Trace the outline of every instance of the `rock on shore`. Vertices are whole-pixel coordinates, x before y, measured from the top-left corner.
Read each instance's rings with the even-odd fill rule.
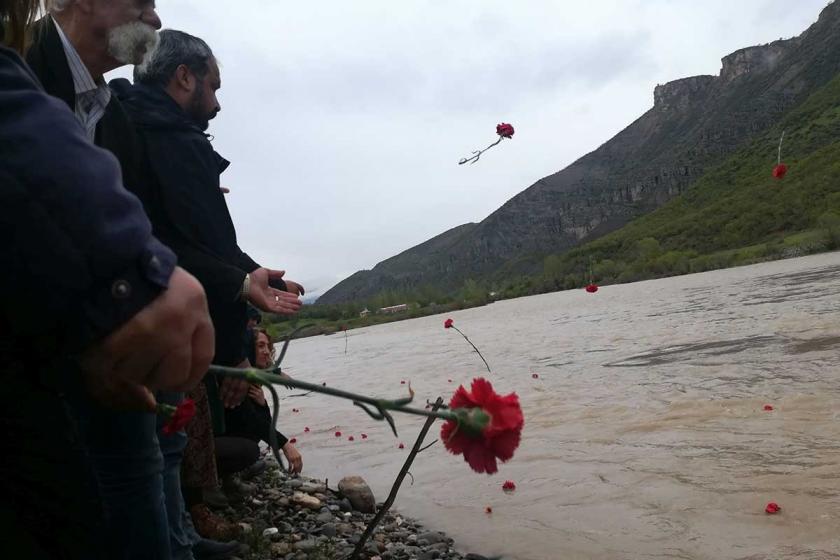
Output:
[[[354,477],[351,484],[344,481],[343,488],[351,488],[356,497],[352,498],[330,488],[322,481],[305,478],[288,478],[274,468],[250,481],[256,489],[253,495],[225,511],[222,515],[243,525],[246,534],[240,539],[248,545],[248,552],[243,560],[327,560],[348,558],[374,514],[357,511],[356,507],[364,507],[373,496],[360,477]],[[380,523],[366,545],[361,557],[368,560],[484,560],[483,556],[461,553],[453,549],[454,541],[441,532],[427,530],[419,523],[391,510]],[[358,494],[365,495],[365,500],[359,500]]]

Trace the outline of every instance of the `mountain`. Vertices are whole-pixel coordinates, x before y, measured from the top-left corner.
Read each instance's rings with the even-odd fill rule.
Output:
[[[593,262],[594,280],[599,283],[622,282],[653,277],[700,271],[815,251],[840,248],[840,79],[839,75],[786,115],[778,124],[716,168],[707,173],[683,195],[616,231],[552,258],[544,276],[549,289],[578,287]],[[784,131],[783,159],[789,170],[781,181],[771,176],[781,132]]]
[[[693,76],[655,87],[653,107],[612,139],[559,172],[537,181],[479,223],[462,225],[380,263],[369,271],[359,271],[319,297],[318,303],[337,303],[367,299],[385,290],[412,290],[426,285],[449,291],[459,287],[468,279],[487,279],[501,269],[509,273],[541,272],[542,256],[561,253],[610,233],[647,214],[685,193],[708,171],[724,163],[739,150],[761,138],[790,112],[826,85],[840,72],[840,3],[830,3],[821,13],[818,20],[798,37],[741,49],[723,58],[718,76]]]

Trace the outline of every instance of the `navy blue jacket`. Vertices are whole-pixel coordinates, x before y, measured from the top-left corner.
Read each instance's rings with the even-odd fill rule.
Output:
[[[77,351],[117,329],[165,289],[175,265],[175,255],[152,236],[151,226],[138,199],[122,187],[120,167],[113,155],[92,145],[72,112],[62,102],[44,93],[33,75],[14,51],[0,47],[0,238],[4,239],[0,247],[0,365],[29,351],[25,358]]]

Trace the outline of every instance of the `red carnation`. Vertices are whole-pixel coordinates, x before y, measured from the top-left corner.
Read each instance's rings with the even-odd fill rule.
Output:
[[[309,427],[305,427],[304,430],[305,434],[306,433],[310,432],[310,428]]]
[[[398,448],[399,449],[404,449],[404,445],[403,443],[399,443]]]
[[[341,431],[336,431],[334,435],[336,436],[334,437],[341,437],[342,435]]]
[[[773,411],[774,409],[774,407],[773,406],[769,404],[765,404],[763,408],[764,411]]]
[[[503,484],[502,489],[506,492],[511,492],[516,490],[516,486],[514,482],[509,480],[506,480]]]
[[[452,379],[448,379],[448,383],[452,383]]]
[[[499,136],[506,138],[511,138],[514,133],[514,129],[512,125],[506,123],[502,123],[497,125],[496,132]]]
[[[488,514],[492,514],[493,511],[491,506],[486,506],[485,509],[485,513]]]
[[[348,437],[348,441],[355,441],[354,435],[353,437],[352,435]]]
[[[289,443],[293,444],[297,443],[297,439],[294,437],[293,437],[287,441],[289,441]]]
[[[463,454],[465,460],[475,472],[492,474],[497,472],[497,458],[504,462],[511,458],[519,443],[524,420],[518,397],[515,392],[504,396],[495,393],[490,382],[483,378],[477,378],[473,380],[470,393],[461,385],[449,402],[450,409],[460,416],[460,424],[454,420],[445,421],[441,429],[441,438],[450,452],[454,454]]]
[[[448,328],[447,329],[452,327],[454,322],[453,319],[449,318],[447,318],[444,323],[444,328]]]
[[[781,508],[778,504],[774,502],[771,502],[766,505],[765,512],[768,514],[775,514],[780,512]]]
[[[781,180],[786,174],[788,170],[787,166],[783,163],[780,163],[774,167],[772,174],[774,178]]]
[[[363,433],[361,435],[362,439],[367,439],[367,434]]]
[[[404,385],[406,382],[405,380],[401,380],[401,381],[400,383]]]
[[[190,398],[186,398],[181,402],[171,412],[166,423],[163,426],[161,430],[164,435],[171,435],[179,431],[183,430],[195,414],[195,402]]]
[[[538,379],[539,377],[540,376],[536,373],[532,373],[532,378],[534,379]]]
[[[596,284],[592,283],[591,283],[585,287],[585,290],[589,293],[593,293],[597,292],[599,288]]]

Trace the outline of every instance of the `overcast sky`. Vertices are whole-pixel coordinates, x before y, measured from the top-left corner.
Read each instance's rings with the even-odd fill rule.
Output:
[[[200,36],[210,44],[222,64],[221,114],[210,124],[216,149],[233,163],[222,177],[241,247],[264,266],[286,269],[288,277],[302,282],[312,293],[321,293],[345,277],[463,223],[479,221],[540,178],[557,171],[602,144],[652,106],[654,85],[687,76],[719,73],[721,57],[739,48],[797,35],[815,20],[828,0],[541,0],[322,0],[318,2],[189,0],[158,0],[158,12],[165,26]],[[486,153],[476,165],[457,166],[458,160],[494,141],[498,122],[513,123],[517,134]]]

